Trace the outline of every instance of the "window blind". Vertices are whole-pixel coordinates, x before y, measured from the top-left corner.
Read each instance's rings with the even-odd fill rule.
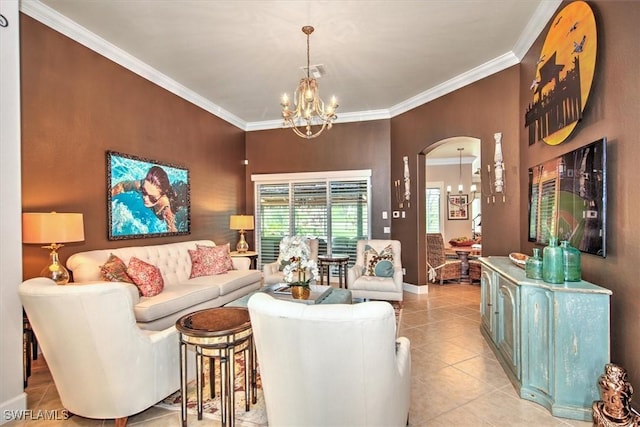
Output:
[[[289,234],[290,224],[289,183],[280,183],[278,184],[264,184],[259,187],[258,199],[259,201],[257,212],[256,229],[259,239],[257,243],[260,256],[259,264],[272,262],[276,261],[279,254],[279,244],[282,238]]]
[[[275,261],[279,253],[279,243],[283,236],[297,235],[319,239],[319,254],[346,254],[350,256],[350,266],[355,263],[357,240],[368,239],[370,234],[369,178],[339,178],[334,171],[328,179],[296,180],[296,174],[289,175],[291,179],[280,182],[256,183],[256,219],[257,250],[259,254],[259,265]]]
[[[355,264],[357,241],[363,239],[368,239],[369,232],[368,186],[366,181],[361,180],[357,181],[331,181],[330,186],[330,204],[331,214],[330,218],[331,240],[331,254],[345,254],[350,256],[349,266]]]
[[[539,219],[538,228],[542,243],[548,243],[551,232],[556,233],[555,227],[556,211],[556,179],[550,179],[552,180],[542,181],[540,187]]]
[[[440,188],[426,188],[426,233],[441,233],[441,194]]]

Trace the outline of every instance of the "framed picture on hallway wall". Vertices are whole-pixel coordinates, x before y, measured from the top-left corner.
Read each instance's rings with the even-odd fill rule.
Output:
[[[190,186],[188,169],[179,166],[111,151],[106,151],[107,171],[108,240],[114,240],[181,235],[190,234]]]
[[[447,220],[469,220],[469,213],[467,204],[468,202],[468,195],[464,194],[460,194],[456,195],[450,195],[448,198],[448,210]]]

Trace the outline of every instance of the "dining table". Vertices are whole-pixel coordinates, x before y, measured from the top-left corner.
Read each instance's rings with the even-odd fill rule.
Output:
[[[456,256],[461,262],[461,276],[460,278],[461,282],[470,282],[469,269],[469,261],[470,257],[475,258],[481,256],[482,250],[480,245],[472,245],[470,246],[451,246],[445,248],[445,255],[450,256]]]

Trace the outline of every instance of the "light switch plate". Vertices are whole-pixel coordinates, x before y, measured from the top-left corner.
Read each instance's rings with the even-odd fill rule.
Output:
[[[390,232],[390,227],[384,227],[384,233],[385,233],[389,234]]]

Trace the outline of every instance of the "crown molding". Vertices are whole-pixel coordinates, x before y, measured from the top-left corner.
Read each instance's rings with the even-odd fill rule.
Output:
[[[184,99],[237,127],[244,130],[248,125],[245,121],[177,82],[130,54],[114,45],[51,8],[36,0],[21,0],[20,5],[20,11],[114,62]]]
[[[389,111],[390,110],[383,109],[379,110],[373,110],[338,114],[338,118],[334,122],[334,124],[367,121],[389,119],[391,118]],[[248,122],[244,131],[254,131],[284,128],[282,120],[268,120],[270,121]]]
[[[531,19],[528,22],[512,50],[518,59],[518,63],[522,60],[537,38],[542,32],[547,24],[551,19],[562,2],[562,0],[545,0],[539,4]]]
[[[21,0],[20,11],[114,62],[237,127],[245,131],[253,131],[283,128],[282,120],[273,120],[254,122],[247,122],[165,75],[132,55],[112,44],[37,0]],[[541,2],[516,43],[513,50],[417,95],[386,109],[341,113],[335,123],[343,123],[389,119],[408,111],[519,63],[556,11],[562,0],[546,0]]]
[[[406,100],[391,107],[390,110],[391,117],[394,117],[461,88],[505,69],[511,66],[516,65],[519,61],[513,52],[509,52],[457,76],[445,82]]]

